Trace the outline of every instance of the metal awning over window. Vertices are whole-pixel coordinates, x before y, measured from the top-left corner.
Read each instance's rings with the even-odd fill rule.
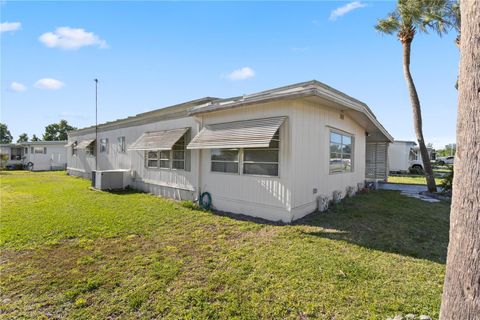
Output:
[[[96,140],[94,139],[89,139],[87,140],[83,140],[78,143],[75,148],[76,149],[85,149]]]
[[[163,131],[153,132],[146,132],[129,147],[128,150],[171,150],[174,144],[187,132],[189,128],[181,128],[179,129],[167,130]]]
[[[193,139],[187,147],[187,149],[204,149],[227,148],[237,148],[268,147],[274,135],[281,125],[285,121],[286,117],[276,117],[274,118],[269,118],[249,120],[226,123],[209,125],[203,128]]]
[[[76,141],[71,141],[67,143],[64,147],[72,147],[74,145]]]

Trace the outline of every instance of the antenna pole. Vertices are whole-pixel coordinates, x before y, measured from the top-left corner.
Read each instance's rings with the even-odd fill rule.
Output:
[[[98,79],[94,79],[95,83],[95,169],[97,172],[98,168]]]

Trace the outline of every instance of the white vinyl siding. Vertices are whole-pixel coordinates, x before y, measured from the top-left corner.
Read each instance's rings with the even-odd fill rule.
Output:
[[[330,131],[330,145],[329,172],[332,173],[353,172],[353,156],[354,136],[334,131]]]

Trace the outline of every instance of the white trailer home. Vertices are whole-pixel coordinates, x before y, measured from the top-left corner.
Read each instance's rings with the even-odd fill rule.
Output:
[[[422,157],[416,142],[412,141],[406,141],[396,140],[389,145],[388,153],[389,155],[388,161],[389,167],[389,172],[402,173],[412,171],[419,172],[423,171],[423,164]],[[435,160],[435,151],[431,148],[427,148],[430,160]]]
[[[3,158],[2,165],[8,168],[19,167],[24,167],[30,170],[34,171],[65,170],[67,161],[65,145],[68,141],[33,141],[31,142],[24,142],[13,144],[4,144],[0,145],[0,152]]]
[[[171,198],[195,200],[205,191],[211,195],[214,209],[227,212],[239,213],[275,221],[290,222],[316,210],[319,198],[332,199],[333,194],[344,196],[362,186],[366,179],[387,179],[387,144],[393,140],[365,104],[317,81],[311,81],[229,99],[204,98],[110,122],[98,126],[98,144],[95,135],[95,126],[69,132],[67,170],[69,174],[90,178],[96,166],[99,171],[94,176],[98,179],[101,174],[120,172],[124,177],[116,180],[134,188]]]

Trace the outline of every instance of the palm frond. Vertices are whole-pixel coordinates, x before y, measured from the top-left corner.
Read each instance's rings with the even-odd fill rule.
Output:
[[[376,24],[375,27],[376,30],[382,33],[388,34],[392,34],[398,32],[400,28],[400,22],[396,13],[392,13],[384,19],[378,19]]]

